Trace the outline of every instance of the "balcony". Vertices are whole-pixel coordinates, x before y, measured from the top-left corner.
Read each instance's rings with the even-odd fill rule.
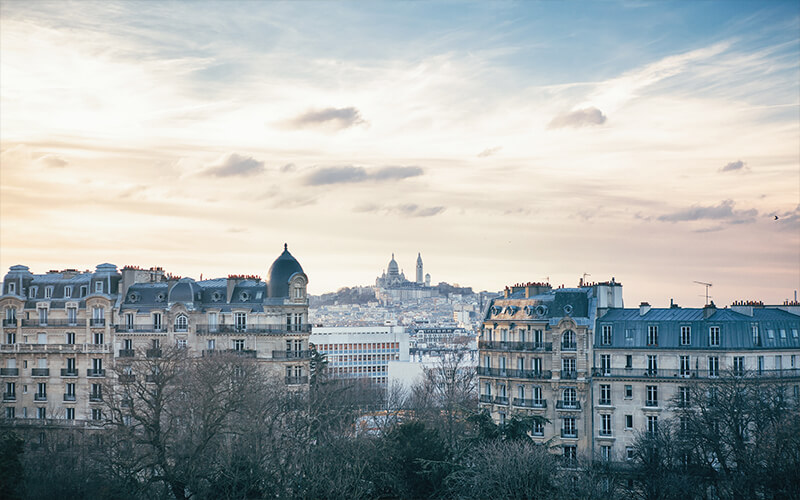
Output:
[[[561,370],[560,374],[560,378],[563,379],[570,379],[572,380],[577,379],[577,371],[573,370]]]
[[[545,400],[526,399],[520,398],[513,398],[512,405],[516,407],[527,408],[543,409],[547,407],[547,401]]]
[[[285,360],[292,359],[310,359],[311,355],[311,351],[307,350],[295,351],[285,351],[272,351],[272,358]]]
[[[34,401],[41,402],[47,401],[47,394],[37,393],[35,394],[34,395]]]
[[[78,373],[77,369],[64,368],[60,370],[61,377],[77,377]]]
[[[31,371],[31,376],[36,377],[48,377],[50,373],[50,372],[49,368],[32,368]]]
[[[119,373],[118,378],[119,383],[130,383],[134,382],[136,377],[135,374],[120,374]]]
[[[74,394],[64,394],[63,397],[63,401],[66,402],[75,402],[76,400],[76,395]]]
[[[22,319],[20,324],[24,327],[45,327],[49,328],[54,327],[59,327],[78,326],[77,320],[63,319],[49,319],[45,320],[33,319]]]
[[[17,319],[3,319],[2,322],[2,326],[5,327],[16,327],[17,325]]]
[[[104,369],[87,369],[87,377],[95,377],[93,378],[101,377],[105,377],[106,375],[106,370]]]
[[[162,355],[162,350],[159,348],[153,348],[146,350],[146,357],[149,358],[160,358]]]
[[[89,400],[91,402],[102,402],[103,398],[101,393],[90,393]]]
[[[118,357],[123,358],[130,358],[135,356],[135,351],[132,349],[120,349],[118,353]]]
[[[509,402],[508,397],[506,396],[495,396],[493,402],[495,404],[507,406]]]
[[[161,324],[142,324],[138,325],[115,325],[114,328],[117,333],[162,333],[166,332],[166,328]]]
[[[579,401],[572,401],[558,400],[556,406],[557,409],[564,410],[581,410],[581,405]]]
[[[515,351],[520,351],[541,352],[552,351],[552,343],[536,342],[520,342],[498,341],[479,341],[479,349],[484,350]]]
[[[649,407],[654,408],[658,407],[658,400],[646,400],[645,403],[645,407]]]
[[[107,353],[111,352],[111,344],[27,344],[17,343],[15,344],[0,344],[0,352],[6,353]]]
[[[599,399],[598,401],[598,405],[601,406],[611,406],[611,400],[609,399]]]
[[[91,318],[90,321],[90,327],[104,327],[106,324],[106,320],[103,318]]]
[[[9,393],[4,392],[3,395],[3,401],[10,402],[16,401],[16,396],[15,392]]]
[[[235,355],[244,357],[255,358],[257,357],[257,350],[237,349],[229,349],[224,352]]]
[[[311,329],[311,324],[290,325],[227,325],[220,324],[218,325],[196,325],[195,330],[198,335],[237,334],[287,335],[288,334],[310,333]]]
[[[479,402],[482,403],[491,404],[492,402],[492,396],[489,394],[483,394],[479,395]]]
[[[286,385],[303,385],[308,384],[308,376],[286,376],[285,381]]]
[[[577,343],[573,342],[567,342],[561,344],[561,351],[576,351],[577,349]]]
[[[549,370],[536,371],[532,370],[527,370],[505,369],[483,367],[479,366],[477,369],[477,375],[508,378],[537,379],[550,379],[553,373]]]
[[[600,431],[599,429],[598,435],[601,437],[612,437],[612,431],[609,429],[601,429]]]
[[[656,370],[644,368],[615,368],[603,370],[598,368],[592,368],[592,376],[602,378],[631,378],[654,379],[669,379],[676,380],[684,378],[695,379],[700,379],[724,377],[733,375],[737,377],[752,378],[796,378],[800,377],[800,368],[791,368],[779,370],[764,370],[760,373],[755,371],[747,371],[735,373],[716,370],[701,370],[667,369],[660,368]]]
[[[19,374],[19,369],[17,368],[0,368],[0,376],[18,376]]]
[[[561,437],[564,438],[577,439],[578,437],[578,433],[577,429],[561,429]]]

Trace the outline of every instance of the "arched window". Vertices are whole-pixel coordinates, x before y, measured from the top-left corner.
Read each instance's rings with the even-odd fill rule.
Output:
[[[576,389],[572,388],[565,388],[562,393],[563,403],[564,407],[575,407],[577,400],[577,396]]]
[[[568,350],[573,351],[577,349],[575,332],[571,330],[568,330],[563,333],[562,339],[561,350]]]
[[[188,319],[186,315],[180,314],[175,319],[174,328],[176,332],[184,332],[188,331]]]

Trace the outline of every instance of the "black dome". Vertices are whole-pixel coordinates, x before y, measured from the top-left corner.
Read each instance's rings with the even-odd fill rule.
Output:
[[[169,302],[179,302],[190,303],[194,301],[196,286],[194,280],[187,278],[183,278],[177,282],[169,292]]]
[[[299,263],[289,252],[286,243],[283,252],[273,263],[268,272],[268,296],[274,298],[289,297],[289,288],[288,284],[291,277],[296,273],[303,273],[303,269]]]

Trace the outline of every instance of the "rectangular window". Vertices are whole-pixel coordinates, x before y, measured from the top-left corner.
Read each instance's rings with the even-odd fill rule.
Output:
[[[757,372],[759,375],[763,374],[764,368],[764,357],[762,356],[758,356],[757,359]]]
[[[5,415],[6,419],[14,419],[15,417],[15,408],[13,407],[6,407],[5,410]]]
[[[632,389],[632,385],[625,385],[625,399],[632,399],[632,395],[633,393]]]
[[[782,370],[782,355],[776,355],[775,358],[775,370],[779,372]]]
[[[710,356],[708,359],[708,373],[709,377],[719,377],[719,358],[715,356]]]
[[[7,293],[10,294],[15,294],[16,292],[15,285],[17,284],[13,282],[9,282],[6,286],[7,286]]]
[[[46,417],[46,408],[42,407],[37,407],[37,414],[36,418],[39,419],[45,419]]]
[[[48,310],[45,308],[39,308],[38,310],[39,324],[43,326],[47,325],[48,319]]]
[[[154,331],[160,331],[162,328],[162,314],[160,313],[153,313],[152,317],[153,321],[153,327]]]
[[[50,298],[52,297],[53,287],[51,286],[47,286],[44,290],[44,298]]]
[[[681,333],[681,345],[690,345],[691,343],[691,326],[682,326],[680,327]]]
[[[611,415],[603,414],[601,417],[601,426],[600,435],[606,436],[610,436],[612,433],[611,419]]]
[[[542,398],[542,388],[539,386],[533,386],[532,391],[532,395],[533,403],[537,405],[541,405],[543,401]]]
[[[577,433],[575,421],[575,417],[564,417],[562,420],[562,433],[563,437],[577,437]]]
[[[658,429],[658,416],[654,416],[650,415],[652,416],[647,416],[647,429],[648,433],[653,434],[657,433]]]
[[[47,344],[47,334],[45,333],[38,333],[37,336],[37,344]]]
[[[134,315],[131,313],[126,313],[125,316],[125,323],[126,329],[130,331],[134,329]]]
[[[80,287],[80,297],[85,297],[87,293],[87,287],[88,286],[84,285]]]
[[[604,345],[612,345],[612,325],[603,325],[602,328],[601,343]]]
[[[73,332],[67,332],[65,335],[65,343],[70,345],[75,344],[75,333]]]
[[[716,347],[720,346],[720,327],[715,326],[709,328],[709,346]]]
[[[653,376],[657,375],[658,370],[657,355],[647,355],[647,371],[648,375]]]
[[[626,363],[625,368],[628,369],[632,369],[632,355],[626,355]]]
[[[690,357],[687,355],[680,355],[680,374],[682,377],[686,377],[690,376]]]
[[[533,371],[537,373],[537,374],[542,372],[542,359],[540,358],[533,358],[532,361],[532,367]]]
[[[95,284],[95,293],[103,293],[103,282],[101,281],[96,281]]]
[[[658,325],[648,325],[647,345],[654,346],[658,345]]]
[[[562,358],[562,369],[561,378],[576,378],[576,358]]]
[[[633,415],[625,415],[625,428],[631,430],[629,429],[633,429]]]
[[[71,325],[76,325],[77,323],[77,308],[72,307],[68,307],[70,308],[67,308],[67,314],[68,324]]]
[[[537,420],[533,422],[532,434],[536,436],[543,436],[544,434],[544,423],[538,420]]]
[[[634,459],[635,455],[634,448],[632,447],[626,447],[626,460],[631,461]]]
[[[207,342],[207,349],[210,350],[214,350],[215,348],[215,339],[208,339]]]
[[[179,349],[185,349],[187,346],[187,339],[177,339],[176,342],[176,347]]]
[[[601,405],[611,405],[611,386],[607,384],[600,384],[600,398],[598,404]]]
[[[67,285],[64,289],[64,298],[71,298],[72,294],[72,287],[68,286]]]
[[[733,372],[735,376],[743,376],[745,369],[744,356],[737,356],[733,358]]]
[[[94,408],[92,410],[92,420],[97,421],[98,421],[102,419],[102,412],[100,409]]]
[[[609,376],[611,371],[611,358],[609,354],[602,354],[600,357],[601,365],[600,370],[601,368],[601,375]]]
[[[645,406],[652,407],[658,407],[658,386],[646,386],[646,399]]]
[[[75,408],[71,407],[67,407],[65,410],[65,419],[68,420],[74,420],[75,418]]]
[[[104,344],[104,334],[102,333],[94,333],[93,336],[94,344],[100,345],[99,344]]]
[[[238,313],[234,313],[235,327],[237,332],[245,332],[247,328],[247,317],[246,313],[240,312],[236,312]]]
[[[780,338],[781,338],[785,339],[787,335],[786,334],[786,330],[782,328],[780,330]]]
[[[234,339],[233,342],[233,346],[234,350],[239,351],[244,351],[245,349],[245,340],[243,339]]]
[[[687,387],[679,387],[678,396],[679,404],[680,406],[684,406],[688,405],[689,401],[689,388]]]
[[[211,312],[213,313],[208,313],[208,321],[209,331],[212,332],[216,332],[218,327],[218,317],[216,312]]]
[[[752,324],[751,326],[752,338],[754,347],[755,346],[760,346],[761,344],[760,340],[759,329],[757,324]]]

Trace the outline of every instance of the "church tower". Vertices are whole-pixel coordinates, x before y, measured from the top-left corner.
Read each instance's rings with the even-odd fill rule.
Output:
[[[418,256],[416,264],[416,283],[422,285],[423,283],[423,264],[420,253],[418,253]]]

